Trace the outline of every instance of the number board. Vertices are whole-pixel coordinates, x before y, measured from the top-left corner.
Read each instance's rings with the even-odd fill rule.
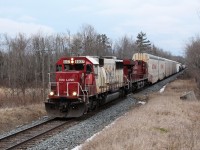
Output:
[[[85,63],[85,60],[75,60],[76,65],[77,64],[80,64]]]
[[[80,64],[85,63],[85,60],[75,60],[75,64]],[[73,62],[71,61],[70,63],[70,60],[63,60],[63,64],[69,64]]]
[[[70,64],[70,60],[63,60],[63,64]]]

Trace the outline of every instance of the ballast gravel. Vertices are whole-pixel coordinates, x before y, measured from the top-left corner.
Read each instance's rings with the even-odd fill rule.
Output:
[[[100,112],[88,119],[84,121],[83,121],[76,125],[53,137],[47,140],[35,147],[31,148],[32,150],[41,149],[55,150],[56,149],[71,149],[78,145],[82,143],[96,133],[100,131],[106,126],[122,115],[128,110],[130,106],[134,105],[137,102],[130,97],[125,100],[121,102],[114,106],[112,106],[108,109]]]

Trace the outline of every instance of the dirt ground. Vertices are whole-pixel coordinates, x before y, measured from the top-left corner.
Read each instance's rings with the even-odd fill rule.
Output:
[[[112,150],[135,150],[178,150],[200,150],[200,103],[198,100],[194,101],[195,100],[185,101],[179,99],[181,95],[192,90],[196,92],[198,91],[195,82],[192,80],[183,80],[179,79],[167,85],[166,86],[164,92],[154,92],[148,96],[148,102],[144,105],[134,108],[127,113],[122,117],[115,121],[110,127],[106,128],[96,136],[82,145],[82,150],[103,150],[107,149]]]

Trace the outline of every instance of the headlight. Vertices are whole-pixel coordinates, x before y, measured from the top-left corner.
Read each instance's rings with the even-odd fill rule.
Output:
[[[74,96],[78,95],[76,94],[78,93],[74,91],[72,94]]]
[[[55,95],[54,94],[54,92],[52,91],[48,94],[51,96]]]

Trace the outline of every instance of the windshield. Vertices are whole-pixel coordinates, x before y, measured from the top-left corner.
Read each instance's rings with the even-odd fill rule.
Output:
[[[72,65],[70,64],[66,64],[65,63],[64,68],[65,71],[70,70],[84,70],[84,65],[82,64],[76,64]]]

